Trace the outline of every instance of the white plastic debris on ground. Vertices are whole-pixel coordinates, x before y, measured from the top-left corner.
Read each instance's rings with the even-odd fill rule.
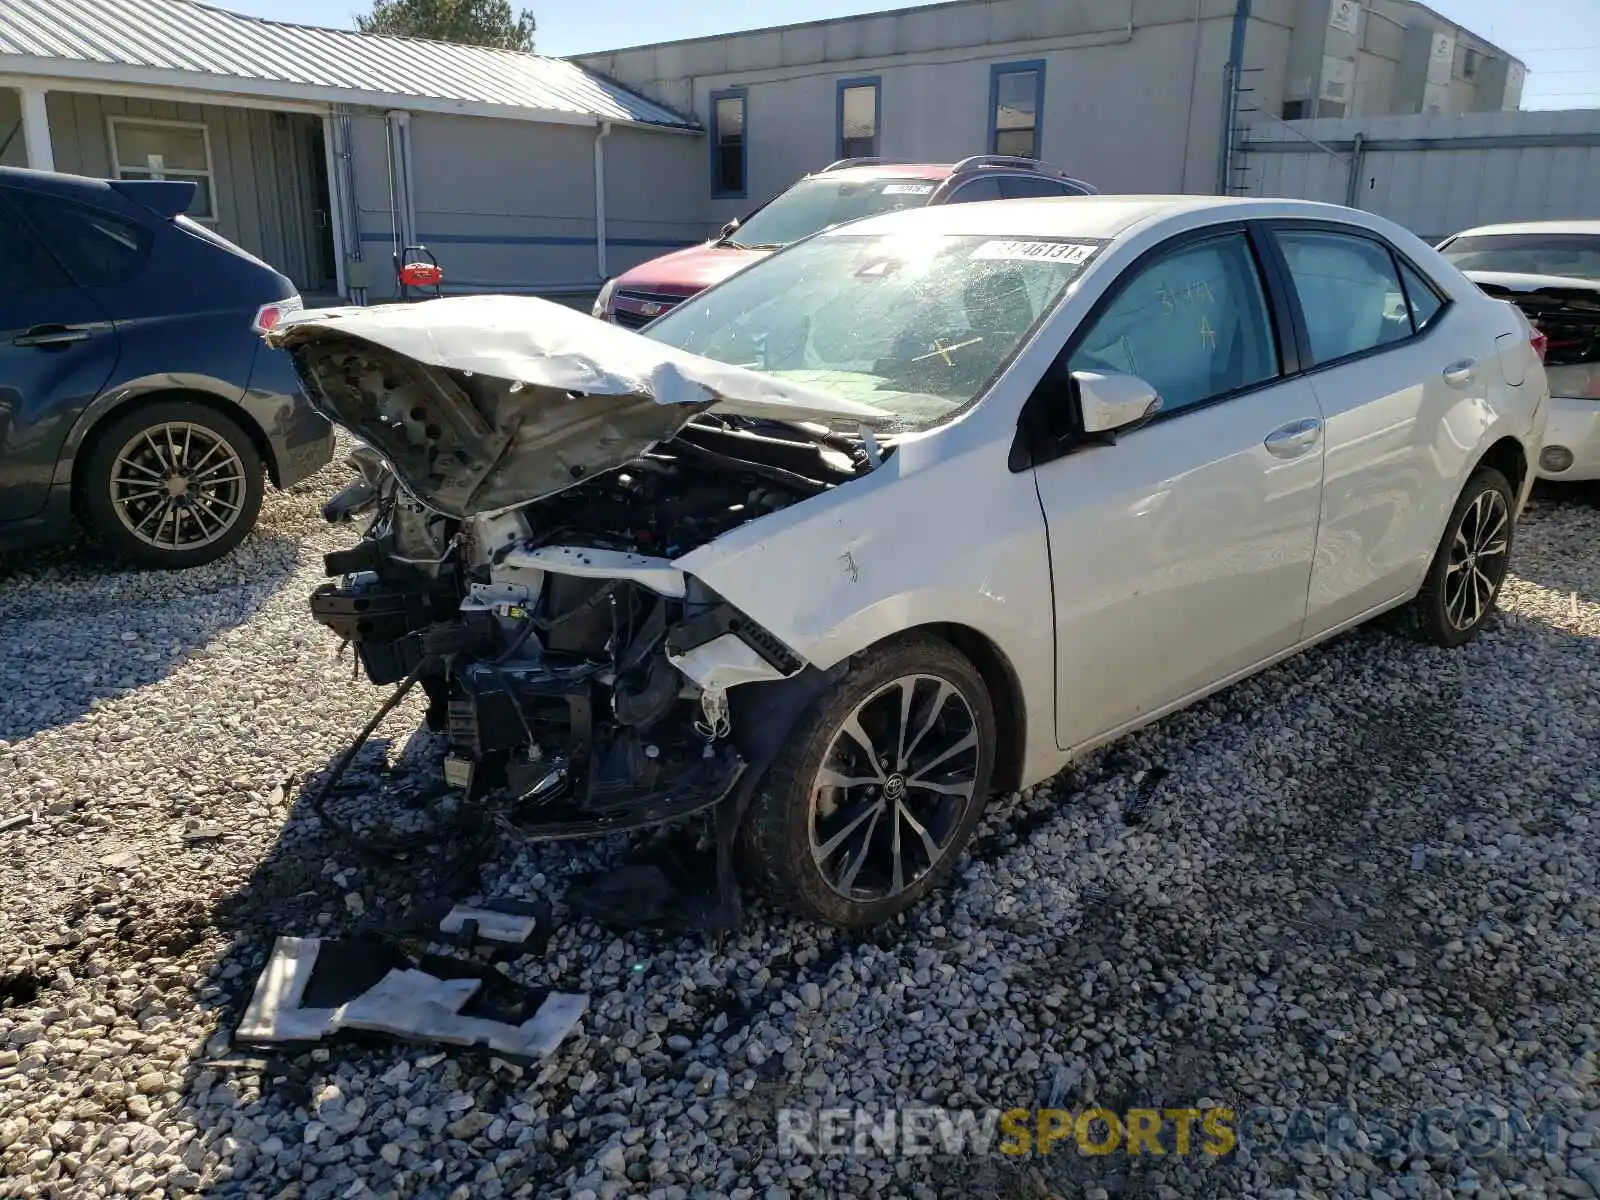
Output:
[[[507,1057],[540,1060],[554,1051],[587,1010],[587,995],[550,992],[532,1018],[518,1025],[460,1014],[482,986],[480,979],[441,979],[416,969],[392,969],[375,985],[334,1008],[304,1008],[302,1003],[316,966],[323,939],[279,936],[234,1037],[241,1043],[316,1042],[344,1029],[386,1033],[401,1039],[464,1047],[481,1046]]]

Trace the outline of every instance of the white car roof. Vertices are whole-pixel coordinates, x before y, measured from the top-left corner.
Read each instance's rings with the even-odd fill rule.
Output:
[[[1600,236],[1600,220],[1568,220],[1518,223],[1507,223],[1482,226],[1457,233],[1454,237],[1507,235],[1536,233],[1593,235]]]
[[[1102,196],[1004,200],[920,207],[869,218],[843,225],[823,236],[933,233],[960,235],[1075,237],[1111,240],[1146,222],[1208,213],[1216,221],[1294,217],[1329,219],[1376,228],[1378,220],[1365,212],[1310,201],[1179,195],[1106,195]]]

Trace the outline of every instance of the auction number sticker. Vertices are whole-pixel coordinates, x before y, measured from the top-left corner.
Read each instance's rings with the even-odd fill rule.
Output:
[[[932,193],[935,189],[935,185],[930,183],[890,183],[883,187],[881,195],[922,195]]]
[[[1019,261],[1041,261],[1083,264],[1100,248],[1091,244],[1030,240],[992,240],[982,244],[973,252],[972,259],[979,260]]]

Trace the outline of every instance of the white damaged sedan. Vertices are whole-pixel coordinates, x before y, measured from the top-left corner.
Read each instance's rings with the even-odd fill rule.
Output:
[[[294,314],[268,336],[291,353],[318,408],[361,440],[365,478],[328,506],[334,520],[370,510],[368,533],[327,562],[332,580],[311,597],[315,618],[354,643],[372,681],[426,689],[450,787],[511,804],[529,837],[580,837],[660,825],[714,809],[726,883],[738,875],[800,913],[839,924],[876,923],[912,905],[953,868],[990,794],[1041,782],[1076,756],[1331,635],[1393,608],[1427,641],[1457,647],[1480,631],[1496,603],[1550,403],[1527,320],[1477,288],[1416,237],[1373,215],[1311,203],[1179,197],[1107,197],[947,206],[872,219],[824,232],[760,262],[635,333],[536,298],[476,297]]]

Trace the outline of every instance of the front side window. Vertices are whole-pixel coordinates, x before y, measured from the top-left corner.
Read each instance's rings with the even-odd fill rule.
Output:
[[[876,215],[925,205],[937,186],[934,181],[911,178],[882,178],[846,181],[825,173],[798,183],[752,215],[725,243],[738,248],[777,249],[834,225]]]
[[[712,191],[714,197],[744,197],[747,193],[747,167],[745,122],[746,96],[743,92],[715,94],[712,99],[713,111],[711,144],[712,160]]]
[[[990,153],[1030,158],[1039,158],[1039,124],[1042,113],[1045,66],[1042,62],[996,65],[991,72]]]
[[[1384,245],[1361,236],[1311,230],[1276,232],[1304,315],[1314,364],[1325,364],[1407,338],[1413,333],[1412,319],[1392,254]]]
[[[142,265],[150,242],[149,234],[134,223],[100,209],[49,196],[20,192],[13,194],[13,203],[78,284],[85,286],[110,286],[132,279]]]
[[[838,113],[839,134],[838,139],[838,158],[877,157],[879,144],[880,85],[877,80],[843,81],[839,88]]]
[[[186,215],[198,220],[212,220],[215,216],[211,164],[207,127],[202,123],[159,121],[113,117],[109,119],[115,175],[124,179],[187,180],[196,183],[196,193]]]
[[[944,421],[983,394],[1100,248],[1097,241],[934,235],[883,237],[836,233],[809,240],[748,269],[674,309],[648,327],[644,336],[711,359],[763,371],[817,390],[872,405],[891,415],[893,430],[926,428]]]
[[[1488,234],[1455,238],[1439,248],[1443,256],[1460,270],[1570,277],[1600,280],[1600,234],[1519,233],[1515,234]]]
[[[1277,377],[1279,370],[1277,348],[1259,272],[1245,235],[1239,233],[1181,247],[1136,270],[1107,309],[1098,317],[1069,360],[1069,370],[1137,376],[1154,387],[1161,397],[1163,413],[1185,409]]]

